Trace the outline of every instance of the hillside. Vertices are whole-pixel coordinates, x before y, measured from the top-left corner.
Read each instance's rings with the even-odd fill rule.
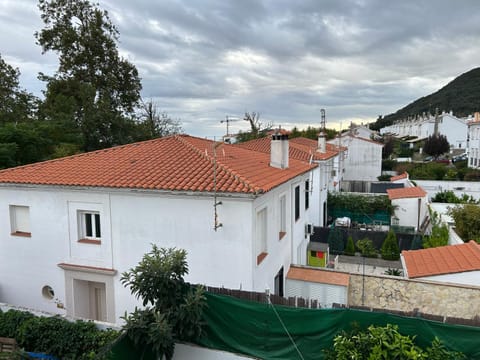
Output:
[[[370,125],[372,129],[378,130],[383,127],[390,125],[396,120],[407,118],[408,116],[419,115],[430,112],[433,114],[437,107],[440,111],[448,111],[452,110],[455,116],[461,117],[466,116],[480,110],[480,68],[475,68],[459,76],[442,88],[436,92],[427,96],[418,99],[392,114],[386,115]]]

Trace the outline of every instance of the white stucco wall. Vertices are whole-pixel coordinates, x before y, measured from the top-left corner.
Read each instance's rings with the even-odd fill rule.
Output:
[[[449,283],[469,285],[480,286],[480,271],[472,271],[468,272],[464,272],[451,274],[432,276],[419,278],[417,279]]]
[[[405,226],[417,228],[422,225],[423,221],[428,214],[428,210],[426,197],[424,198],[412,198],[396,199],[392,200],[392,204],[395,208],[395,215],[399,220],[398,226]]]
[[[88,297],[80,301],[73,291],[74,281],[106,282],[108,321],[115,321],[139,304],[120,283],[121,273],[136,265],[143,255],[151,249],[151,242],[163,247],[186,248],[189,274],[185,279],[190,282],[237,289],[263,291],[267,288],[274,289],[274,277],[283,266],[285,277],[291,263],[305,264],[306,250],[305,223],[310,222],[310,211],[304,208],[305,181],[310,176],[306,174],[259,196],[219,196],[218,219],[223,226],[214,232],[214,216],[213,197],[190,194],[172,194],[121,190],[89,189],[75,190],[56,187],[0,187],[0,301],[54,313],[72,315],[73,304],[85,307]],[[100,244],[78,243],[77,210],[93,210],[100,212],[102,235]],[[9,205],[28,205],[31,227],[31,238],[10,235]],[[258,265],[255,243],[256,211],[267,208],[267,257]],[[286,233],[280,240],[279,197],[283,195],[287,198]],[[300,217],[296,222],[293,213],[294,187],[300,186]],[[46,284],[56,292],[53,300],[42,296],[42,289]],[[69,269],[58,267],[63,263],[75,266]],[[76,265],[91,267],[77,272]],[[310,198],[310,210],[314,204]]]
[[[464,194],[471,196],[476,200],[480,200],[480,182],[476,181],[451,181],[419,180],[415,180],[415,183],[426,191],[430,200],[433,197],[439,192],[448,190],[453,191],[456,196],[460,197]]]

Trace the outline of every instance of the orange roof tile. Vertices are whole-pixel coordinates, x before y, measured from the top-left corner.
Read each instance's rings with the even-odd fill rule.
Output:
[[[407,187],[409,188],[387,189],[387,192],[390,200],[400,199],[405,198],[414,198],[423,197],[427,195],[427,193],[420,187]]]
[[[336,285],[344,286],[348,286],[350,277],[348,273],[342,273],[329,270],[315,269],[300,267],[291,266],[288,272],[287,277],[288,279],[297,280],[320,283]]]
[[[47,185],[102,187],[146,189],[181,191],[199,191],[210,192],[214,190],[213,178],[214,160],[213,150],[215,144],[217,191],[239,193],[260,193],[265,192],[315,167],[296,160],[289,160],[289,169],[278,169],[270,166],[270,155],[245,149],[239,147],[185,135],[175,135],[173,136],[125,145],[4,170],[0,171],[0,183],[36,184]]]
[[[391,182],[408,178],[408,174],[409,173],[405,172],[399,175],[393,176],[390,179]]]
[[[406,272],[409,278],[414,278],[471,271],[480,270],[480,245],[472,240],[466,244],[444,246],[440,247],[417,250],[402,251]]]
[[[289,154],[290,158],[306,162],[309,162],[311,159],[316,160],[327,160],[337,155],[339,151],[337,150],[335,146],[331,144],[327,144],[326,151],[324,154],[317,151],[318,147],[318,142],[314,140],[305,138],[294,138],[289,140]],[[270,137],[265,137],[263,138],[257,139],[238,144],[236,146],[247,149],[270,154]]]

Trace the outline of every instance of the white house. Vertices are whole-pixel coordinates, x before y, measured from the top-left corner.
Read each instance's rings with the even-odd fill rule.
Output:
[[[406,188],[387,189],[387,193],[394,209],[394,215],[392,218],[392,225],[414,228],[416,231],[420,231],[425,225],[428,218],[428,204],[427,193],[420,187],[408,187]]]
[[[283,295],[285,277],[291,264],[305,264],[309,238],[304,226],[310,222],[310,208],[306,189],[316,165],[288,158],[289,146],[287,137],[273,135],[271,143],[272,151],[267,154],[184,135],[169,137],[112,148],[0,171],[0,302],[84,318],[115,322],[138,303],[120,283],[121,273],[136,265],[153,243],[163,247],[185,248],[188,253],[189,274],[186,280],[190,282],[248,290],[264,291],[267,287],[277,294]]]
[[[295,138],[289,140],[289,150],[290,158],[310,163],[314,163],[319,165],[312,171],[312,176],[310,180],[308,188],[310,204],[310,219],[313,224],[317,226],[325,226],[326,220],[327,197],[329,191],[338,191],[341,178],[343,175],[343,166],[344,162],[340,158],[344,156],[344,149],[334,145],[326,143],[325,138],[320,134],[318,141],[301,137]],[[248,149],[261,152],[268,153],[270,148],[270,140],[267,138],[261,138],[238,144],[237,146]]]
[[[477,169],[480,168],[480,113],[476,112],[472,121],[468,122],[468,132],[467,155],[467,163],[468,167]]]
[[[398,137],[403,137],[407,136],[416,137],[419,139],[425,139],[434,134],[435,132],[435,116],[429,115],[424,115],[413,118],[404,120],[400,120],[389,126],[380,129],[380,134],[392,134]],[[451,113],[444,112],[437,117],[437,127],[438,133],[446,136],[449,143],[452,149],[465,149],[467,144],[467,120],[463,118],[458,118]]]
[[[449,245],[440,247],[417,250],[402,251],[401,258],[405,276],[409,278],[468,285],[480,286],[480,245],[472,240],[470,242],[457,245]]]
[[[348,150],[345,158],[343,180],[346,181],[377,181],[377,178],[381,175],[382,163],[382,152],[383,144],[372,140],[362,138],[351,134],[351,132],[345,132],[341,136],[327,142],[333,145],[336,145],[340,147],[346,147]]]

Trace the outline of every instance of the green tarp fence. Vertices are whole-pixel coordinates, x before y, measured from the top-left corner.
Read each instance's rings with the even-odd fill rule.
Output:
[[[372,214],[368,214],[350,211],[345,209],[328,209],[328,216],[333,218],[333,220],[337,218],[345,217],[349,217],[352,222],[356,222],[360,224],[364,223],[367,224],[380,223],[384,225],[390,225],[391,218],[388,212],[384,211],[378,211]]]
[[[447,348],[465,353],[468,359],[480,359],[480,328],[466,326],[445,324],[418,318],[409,318],[383,313],[378,313],[349,309],[313,309],[297,308],[275,305],[275,309],[305,360],[310,359],[323,359],[323,349],[331,348],[334,336],[342,330],[349,330],[354,322],[364,329],[371,325],[383,326],[387,324],[397,324],[401,334],[415,336],[417,345],[424,347],[429,346],[434,337],[438,337]],[[271,305],[237,299],[232,297],[206,293],[208,308],[204,311],[205,333],[198,344],[205,347],[248,355],[263,359],[301,359]],[[126,336],[114,346],[112,359],[139,359],[142,351],[135,350]],[[148,356],[144,359],[154,359]]]

